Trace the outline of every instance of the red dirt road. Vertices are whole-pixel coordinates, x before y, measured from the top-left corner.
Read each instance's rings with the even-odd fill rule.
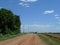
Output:
[[[0,45],[48,45],[46,43],[35,34],[28,34],[20,37],[18,37],[4,41],[2,41],[1,40]]]

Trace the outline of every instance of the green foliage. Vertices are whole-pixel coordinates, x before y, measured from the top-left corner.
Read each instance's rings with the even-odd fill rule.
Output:
[[[12,39],[12,38],[24,35],[23,33],[13,34],[15,33],[11,34],[8,34],[4,35],[0,34],[0,41],[3,41],[8,39]]]
[[[7,34],[16,33],[20,33],[20,25],[21,27],[20,17],[12,13],[12,11],[2,8],[1,10],[0,8],[0,34]]]

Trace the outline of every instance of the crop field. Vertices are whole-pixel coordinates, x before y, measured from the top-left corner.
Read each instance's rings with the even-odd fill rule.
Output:
[[[46,34],[57,38],[60,38],[60,34]]]
[[[38,36],[50,45],[60,45],[60,34],[49,34],[45,33],[43,34],[38,34]]]

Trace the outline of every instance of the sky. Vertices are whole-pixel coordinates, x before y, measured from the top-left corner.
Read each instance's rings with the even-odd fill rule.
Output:
[[[23,31],[26,32],[60,32],[60,0],[0,0],[0,8],[5,8],[10,10],[15,14],[19,16],[20,16],[21,24],[22,22],[21,29],[22,33]]]

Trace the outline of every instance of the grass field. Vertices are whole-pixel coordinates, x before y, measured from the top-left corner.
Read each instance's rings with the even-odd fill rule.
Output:
[[[38,34],[38,36],[50,45],[60,45],[60,40],[59,40],[56,38],[52,37],[42,34]]]

